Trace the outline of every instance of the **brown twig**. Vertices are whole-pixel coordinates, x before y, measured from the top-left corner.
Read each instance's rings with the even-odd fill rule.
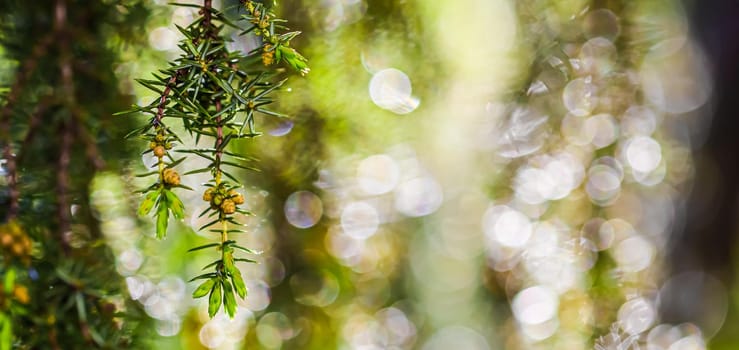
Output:
[[[65,0],[57,0],[55,7],[55,18],[54,27],[59,35],[60,59],[60,71],[65,102],[70,106],[73,106],[75,102],[75,97],[73,73],[71,55],[71,51],[69,45],[69,38],[64,32],[67,19],[67,8]]]
[[[166,103],[173,86],[177,82],[177,78],[186,72],[184,68],[177,71],[170,78],[167,83],[165,88],[160,97],[160,100],[157,106],[157,112],[153,121],[152,121],[155,126],[160,125],[164,114]],[[204,18],[203,21],[210,35],[210,31],[212,15],[210,11],[212,7],[212,0],[204,0],[203,10],[202,10]]]
[[[212,9],[212,0],[204,0],[203,2],[203,6],[204,14],[203,12],[204,20],[204,25],[208,28],[211,24],[211,18],[212,18],[210,10]]]
[[[59,224],[59,229],[63,250],[68,254],[71,247],[71,219],[68,194],[69,190],[69,165],[71,161],[72,134],[74,129],[71,124],[75,121],[71,119],[62,121],[60,127],[61,141],[56,181],[57,201],[57,212]],[[71,53],[68,36],[64,33],[67,22],[67,5],[65,0],[56,0],[55,4],[54,19],[54,29],[59,36],[58,44],[60,49],[60,74],[62,82],[63,100],[68,107],[74,106],[75,102],[75,96]]]
[[[213,32],[212,19],[212,12],[211,14],[212,6],[212,0],[203,0],[203,7],[202,11],[203,17],[203,24],[205,28],[206,32],[205,34],[210,37],[214,39],[215,33]]]
[[[57,335],[56,330],[55,328],[51,328],[48,335],[50,344],[53,350],[61,350],[61,348],[57,339]]]
[[[60,129],[61,137],[61,141],[59,159],[57,169],[56,187],[57,193],[57,212],[59,223],[59,229],[61,236],[62,245],[65,252],[68,253],[71,246],[71,221],[68,195],[69,183],[69,165],[71,160],[72,130],[67,122],[63,122]]]
[[[36,45],[31,52],[31,56],[23,62],[17,74],[6,99],[6,103],[0,112],[0,136],[3,142],[3,157],[6,162],[7,184],[9,191],[9,205],[6,220],[12,220],[18,216],[20,209],[19,201],[20,199],[20,191],[18,187],[17,160],[14,151],[13,153],[12,138],[10,132],[12,111],[23,90],[26,83],[37,67],[39,58],[45,53],[49,45],[52,41],[52,35],[47,35],[40,41]]]
[[[85,152],[89,162],[91,163],[96,170],[102,170],[105,166],[105,162],[100,153],[94,138],[90,134],[88,130],[84,125],[81,111],[75,109],[73,111],[73,115],[76,122],[74,123],[76,128],[75,133],[79,140],[85,147]]]
[[[160,101],[157,107],[157,112],[154,121],[154,125],[156,126],[160,125],[162,120],[165,108],[166,102],[167,104],[167,99],[171,91],[171,87],[176,83],[178,75],[181,75],[181,70],[178,70],[169,80],[165,89],[160,97]]]
[[[221,122],[222,120],[220,113],[222,109],[222,105],[220,99],[215,101],[216,113],[218,115],[216,118],[216,141],[215,145],[216,153],[215,157],[216,161],[216,165],[218,173],[220,173],[220,163],[222,156],[222,145],[224,136],[223,133],[223,127]]]

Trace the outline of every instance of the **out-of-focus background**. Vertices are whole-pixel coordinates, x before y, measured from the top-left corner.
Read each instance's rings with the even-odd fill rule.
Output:
[[[163,241],[155,240],[153,220],[135,215],[139,196],[132,192],[149,184],[133,175],[151,166],[157,159],[137,153],[146,146],[122,139],[145,116],[110,116],[132,104],[146,105],[158,97],[133,80],[149,77],[179,55],[177,25],[183,27],[199,17],[198,8],[169,6],[165,1],[69,1],[68,15],[80,21],[73,33],[84,40],[71,54],[78,73],[77,89],[87,94],[78,99],[92,119],[92,138],[107,166],[90,170],[71,204],[72,217],[90,218],[88,226],[78,224],[69,231],[80,247],[100,247],[109,253],[82,259],[81,267],[43,264],[50,254],[38,254],[55,233],[25,224],[36,247],[31,266],[16,273],[30,295],[23,306],[44,314],[28,324],[49,324],[41,330],[85,334],[87,310],[61,292],[52,296],[37,271],[58,275],[76,296],[87,298],[85,277],[97,276],[120,288],[100,290],[121,313],[117,327],[140,335],[130,348],[175,349],[454,349],[477,350],[510,349],[686,350],[739,348],[739,289],[736,285],[736,245],[739,181],[737,104],[739,7],[728,1],[526,0],[283,0],[273,9],[301,34],[292,43],[309,59],[310,75],[292,76],[277,96],[277,108],[292,118],[257,120],[263,136],[234,146],[232,152],[257,157],[259,172],[240,172],[246,198],[248,233],[236,239],[262,252],[255,264],[241,266],[249,293],[233,320],[221,313],[209,319],[206,300],[189,297],[196,285],[186,281],[213,257],[185,251],[215,238],[194,230],[204,224],[196,215],[206,207],[197,191],[182,194],[188,214]],[[2,6],[4,55],[0,62],[0,84],[10,87],[33,56],[33,39],[15,40],[10,34],[42,37],[43,26],[53,22],[53,0],[29,4],[10,0]],[[54,192],[39,186],[21,191],[23,211],[52,210]],[[56,147],[55,129],[24,144],[25,127],[10,127],[11,140],[38,152]],[[60,88],[42,75],[25,80],[32,97]],[[232,35],[231,49],[248,52],[259,45],[258,37]],[[43,303],[48,298],[80,319],[56,328],[64,314]],[[53,171],[58,158],[53,152],[28,164]],[[90,261],[104,262],[110,273],[91,275],[84,272]],[[237,20],[236,1],[213,1]],[[36,65],[54,67],[54,51],[36,58]],[[183,176],[183,183],[195,187],[209,178],[198,175]],[[80,157],[90,153],[89,144],[72,150]],[[43,182],[44,176],[24,177],[20,168],[21,180]],[[18,112],[33,122],[33,108]],[[50,348],[66,348],[49,335]],[[3,259],[11,262],[12,248]]]

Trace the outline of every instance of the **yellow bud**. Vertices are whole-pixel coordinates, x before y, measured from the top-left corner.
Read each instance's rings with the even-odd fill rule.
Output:
[[[236,204],[230,199],[226,199],[221,203],[220,207],[225,214],[233,214],[236,210]]]
[[[239,205],[244,203],[245,202],[244,198],[242,194],[234,190],[232,190],[229,192],[229,196],[230,198],[235,204]]]
[[[264,52],[262,55],[262,61],[265,66],[269,66],[273,64],[274,62],[274,52],[270,52]]]
[[[174,169],[168,168],[164,170],[163,175],[163,179],[165,183],[174,186],[176,186],[180,184],[180,176]]]
[[[12,244],[11,249],[13,254],[20,257],[21,256],[23,256],[24,251],[25,251],[23,243],[19,242],[16,242]]]
[[[160,146],[156,146],[153,150],[154,155],[159,158],[161,158],[165,155],[166,151],[164,147]]]
[[[3,246],[7,247],[11,245],[13,242],[13,237],[8,233],[2,233],[0,236],[0,242]]]
[[[213,199],[213,195],[215,191],[214,192],[213,188],[208,188],[204,193],[202,198],[203,198],[204,201],[209,202]]]
[[[14,288],[13,293],[14,296],[17,301],[23,304],[27,304],[30,300],[29,292],[28,291],[27,287],[19,285]]]

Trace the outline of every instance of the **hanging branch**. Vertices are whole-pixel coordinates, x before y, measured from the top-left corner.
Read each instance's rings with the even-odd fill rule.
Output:
[[[49,34],[40,40],[31,51],[31,55],[23,64],[10,88],[9,92],[5,99],[5,104],[0,113],[0,138],[3,143],[3,157],[6,162],[5,166],[9,196],[9,203],[6,221],[10,221],[16,218],[19,213],[19,208],[20,191],[18,187],[17,158],[13,150],[10,128],[13,109],[30,76],[35,72],[39,58],[45,54],[49,45],[52,41],[53,35]]]
[[[70,237],[71,224],[69,200],[68,196],[69,188],[69,167],[72,142],[72,128],[69,121],[61,121],[60,129],[61,141],[57,172],[57,180],[56,184],[57,198],[57,212],[59,224],[59,230],[63,249],[68,255],[70,247]],[[71,106],[74,104],[74,96],[73,73],[72,73],[68,39],[63,31],[65,29],[67,18],[67,9],[65,0],[56,0],[54,10],[54,30],[59,35],[60,59],[60,75],[62,84],[63,98],[64,102]]]
[[[118,312],[104,312],[103,307],[122,295],[109,248],[94,235],[100,230],[99,222],[86,207],[90,203],[89,186],[97,171],[105,166],[94,125],[106,123],[105,111],[120,105],[120,96],[111,67],[120,58],[105,42],[117,40],[119,32],[107,30],[114,20],[124,17],[122,8],[114,8],[101,2],[85,2],[74,0],[56,0],[43,2],[0,2],[4,23],[0,28],[3,50],[9,59],[17,60],[14,78],[0,105],[0,146],[7,165],[9,203],[6,207],[7,222],[0,225],[1,273],[4,277],[4,290],[0,294],[3,304],[0,308],[1,347],[68,349],[75,348],[124,348],[139,332],[139,324],[130,323]],[[71,204],[80,204],[80,214],[72,215]],[[16,270],[19,278],[10,284],[8,277]],[[4,316],[14,328],[2,327]],[[127,8],[136,0],[119,6]],[[71,235],[71,231],[91,234]],[[121,22],[121,29],[131,24]],[[76,155],[77,149],[86,153]]]
[[[69,234],[71,229],[70,210],[68,195],[69,189],[69,177],[70,151],[72,143],[72,134],[69,126],[64,123],[59,130],[62,135],[59,158],[57,166],[56,188],[57,194],[57,212],[59,223],[59,230],[63,249],[67,254],[69,253],[71,236]]]
[[[169,119],[179,119],[196,144],[202,139],[213,139],[213,148],[178,149],[174,152],[197,156],[210,162],[206,167],[187,171],[184,175],[209,172],[211,176],[202,197],[210,205],[198,216],[210,218],[209,222],[199,229],[219,234],[220,241],[193,248],[190,252],[214,247],[221,257],[202,269],[213,269],[191,280],[204,280],[195,290],[193,297],[197,298],[209,295],[209,314],[212,318],[222,306],[231,318],[236,312],[236,295],[243,299],[247,293],[244,281],[236,262],[255,262],[251,259],[234,257],[234,251],[239,250],[251,254],[256,253],[230,239],[231,234],[246,232],[238,228],[244,226],[235,219],[234,214],[252,215],[238,206],[245,203],[244,196],[237,190],[243,186],[227,167],[251,170],[250,159],[227,151],[230,142],[237,139],[251,138],[261,135],[256,131],[254,119],[256,113],[279,117],[284,116],[265,107],[273,102],[271,95],[286,81],[275,79],[281,71],[276,63],[284,62],[302,74],[309,72],[305,58],[289,47],[290,40],[299,32],[276,33],[287,29],[263,5],[250,1],[241,1],[246,14],[241,17],[251,25],[247,29],[241,28],[227,19],[223,13],[213,8],[211,0],[204,0],[199,12],[201,17],[186,28],[177,27],[185,37],[179,45],[183,54],[152,80],[137,80],[145,87],[158,93],[159,97],[147,106],[137,107],[122,113],[138,112],[152,115],[150,122],[131,133],[149,142],[149,148],[144,154],[151,152],[158,158],[158,169],[139,176],[158,175],[158,180],[141,192],[146,195],[139,208],[139,215],[146,215],[156,208],[156,237],[165,237],[170,213],[177,219],[184,219],[184,205],[171,189],[177,187],[189,188],[180,184],[180,175],[172,168],[185,162],[186,157],[175,159],[170,156],[173,141],[182,142],[164,123]],[[262,46],[246,54],[228,51],[222,30],[229,26],[244,35],[252,32],[263,39]]]

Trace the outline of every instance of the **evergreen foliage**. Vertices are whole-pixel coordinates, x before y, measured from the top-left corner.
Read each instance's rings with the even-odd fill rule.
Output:
[[[115,271],[115,261],[103,237],[90,202],[90,183],[97,174],[105,169],[116,168],[126,148],[122,140],[120,122],[112,117],[111,112],[120,109],[127,98],[119,92],[113,68],[118,61],[118,45],[135,40],[134,34],[149,14],[141,1],[112,2],[100,1],[48,0],[44,1],[4,1],[0,3],[0,38],[6,59],[15,64],[2,73],[6,86],[0,106],[0,138],[3,150],[5,190],[0,196],[0,211],[5,222],[0,228],[3,256],[0,268],[4,283],[0,307],[0,348],[43,349],[120,348],[134,344],[146,331],[146,318],[138,307],[124,296],[122,279]]]
[[[144,154],[151,153],[158,159],[155,170],[138,176],[158,175],[156,182],[142,191],[145,196],[139,208],[140,216],[153,212],[156,217],[156,237],[165,238],[170,215],[181,220],[185,217],[184,206],[173,190],[177,188],[192,189],[180,183],[180,176],[174,168],[181,164],[187,166],[186,156],[174,157],[172,152],[204,158],[208,163],[206,167],[192,169],[182,174],[210,173],[212,179],[204,185],[203,200],[211,205],[197,216],[208,218],[209,222],[198,229],[221,234],[220,242],[194,247],[190,252],[215,247],[221,258],[203,267],[213,270],[194,277],[191,281],[204,280],[193,293],[194,299],[209,295],[209,314],[212,318],[222,305],[229,316],[233,317],[236,311],[235,293],[243,299],[248,291],[236,262],[254,263],[253,259],[233,257],[236,251],[256,254],[250,249],[239,245],[228,236],[246,232],[232,215],[237,214],[252,215],[238,206],[244,204],[244,196],[237,191],[242,185],[230,169],[238,168],[250,170],[253,159],[228,151],[229,145],[235,140],[255,137],[260,135],[255,126],[255,116],[285,117],[266,107],[274,101],[272,93],[286,82],[278,65],[283,62],[302,74],[309,72],[305,58],[288,45],[299,32],[286,32],[285,21],[277,18],[263,4],[251,1],[241,1],[240,6],[246,12],[240,17],[248,23],[249,28],[242,28],[227,18],[223,12],[213,8],[211,0],[205,0],[200,8],[200,17],[186,28],[178,27],[184,38],[180,44],[181,56],[158,73],[153,80],[138,79],[139,83],[158,94],[157,98],[148,105],[136,107],[130,112],[140,112],[151,116],[149,123],[131,132],[149,143]],[[253,33],[261,38],[261,45],[248,53],[229,50],[224,33],[226,28],[238,31],[239,35]],[[186,132],[194,138],[196,146],[202,142],[212,142],[212,148],[172,148],[184,142],[167,124],[171,120],[180,120]],[[178,6],[195,6],[186,4],[174,4]]]

